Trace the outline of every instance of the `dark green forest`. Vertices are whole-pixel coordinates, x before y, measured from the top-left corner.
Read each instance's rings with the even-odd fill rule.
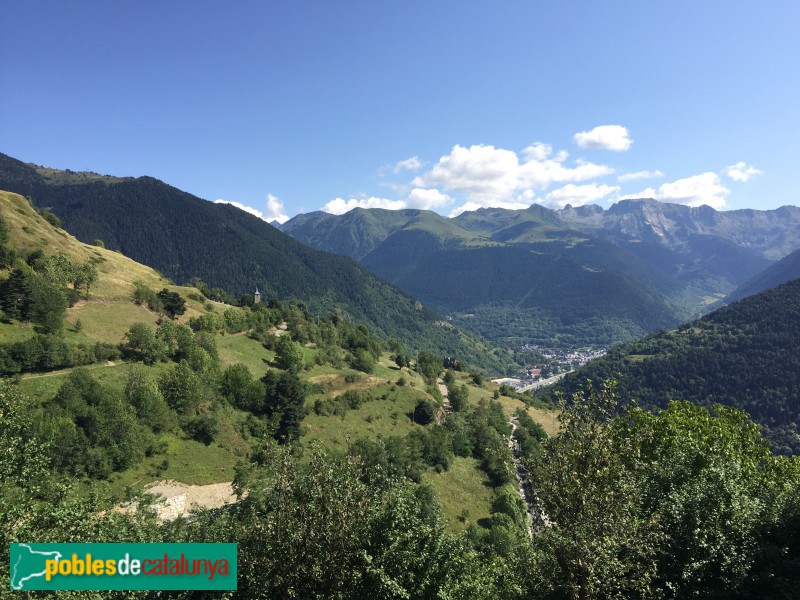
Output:
[[[609,378],[616,379],[621,397],[635,399],[645,408],[665,407],[670,400],[685,400],[706,408],[718,403],[744,410],[763,427],[775,450],[782,453],[800,452],[798,425],[800,421],[800,280],[794,280],[778,287],[741,300],[675,330],[658,332],[642,339],[612,348],[608,354],[569,375],[554,388],[541,393],[542,397],[552,398],[555,392],[573,393],[588,379],[599,381]]]

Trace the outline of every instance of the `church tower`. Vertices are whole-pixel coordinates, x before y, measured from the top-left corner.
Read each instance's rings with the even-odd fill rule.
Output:
[[[254,305],[260,303],[261,299],[261,295],[257,287],[256,287],[253,300],[254,300]]]

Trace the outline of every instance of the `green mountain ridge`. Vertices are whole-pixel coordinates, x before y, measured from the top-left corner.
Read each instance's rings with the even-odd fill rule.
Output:
[[[732,302],[774,287],[796,278],[800,278],[800,249],[788,255],[773,265],[772,265],[743,284],[731,293],[725,300],[725,302]]]
[[[367,209],[359,208],[338,216],[320,212],[294,217],[282,229],[306,244],[351,256],[383,278],[418,297],[433,308],[452,317],[456,323],[496,342],[507,344],[605,345],[627,340],[705,313],[710,306],[800,244],[800,208],[786,207],[773,211],[717,211],[709,207],[694,208],[648,200],[625,200],[605,210],[594,205],[552,210],[536,204],[524,209],[481,208],[449,219],[428,211]]]
[[[800,278],[735,302],[700,319],[683,325],[676,330],[658,332],[636,341],[614,347],[604,356],[589,363],[568,376],[541,396],[552,398],[556,392],[573,393],[588,379],[596,381],[611,378],[618,381],[617,389],[621,397],[636,400],[646,408],[665,407],[670,400],[686,400],[708,408],[717,403],[746,410],[765,430],[776,450],[785,453],[800,453],[800,309]]]
[[[632,338],[658,328],[677,324],[684,315],[684,306],[670,306],[669,296],[678,285],[670,273],[611,243],[584,234],[566,225],[554,211],[535,205],[525,210],[481,209],[449,219],[428,211],[395,211],[356,209],[340,216],[317,213],[295,217],[282,227],[304,243],[350,255],[380,276],[416,296],[435,309],[452,317],[456,323],[496,342],[513,346],[533,342],[548,345],[605,345]],[[369,238],[371,251],[351,241]],[[336,245],[320,242],[336,239]]]
[[[356,208],[340,216],[318,211],[297,216],[284,224],[280,229],[316,249],[347,255],[359,261],[378,247],[390,237],[403,231],[420,231],[428,233],[442,245],[452,247],[469,247],[485,245],[494,245],[490,239],[459,227],[453,220],[443,217],[432,211],[413,209],[397,210]]]

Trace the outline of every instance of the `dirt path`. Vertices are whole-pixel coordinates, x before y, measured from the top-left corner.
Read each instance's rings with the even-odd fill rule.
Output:
[[[528,471],[520,459],[520,450],[515,440],[514,435],[518,426],[517,420],[513,416],[509,418],[509,424],[511,428],[508,445],[512,454],[515,473],[518,484],[518,491],[527,508],[528,520],[528,534],[530,538],[552,524],[547,515],[541,508],[541,503],[537,497],[531,485]]]
[[[43,373],[38,373],[22,374],[21,379],[32,379],[56,376],[71,372],[75,367],[71,367],[69,368],[56,370]],[[109,360],[102,364],[98,363],[83,366],[83,368],[90,370],[113,367],[117,366],[115,362]]]
[[[452,412],[452,407],[449,400],[449,393],[447,387],[442,379],[437,378],[437,385],[440,392],[443,398],[443,402],[444,408],[447,413]]]

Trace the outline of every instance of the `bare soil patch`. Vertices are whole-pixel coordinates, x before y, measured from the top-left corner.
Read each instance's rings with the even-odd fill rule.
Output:
[[[144,492],[160,496],[164,499],[155,505],[160,520],[172,520],[176,518],[188,516],[193,508],[203,508],[212,509],[235,503],[237,499],[233,492],[232,482],[227,482],[204,485],[190,485],[172,480],[166,480],[152,483],[145,487]]]

